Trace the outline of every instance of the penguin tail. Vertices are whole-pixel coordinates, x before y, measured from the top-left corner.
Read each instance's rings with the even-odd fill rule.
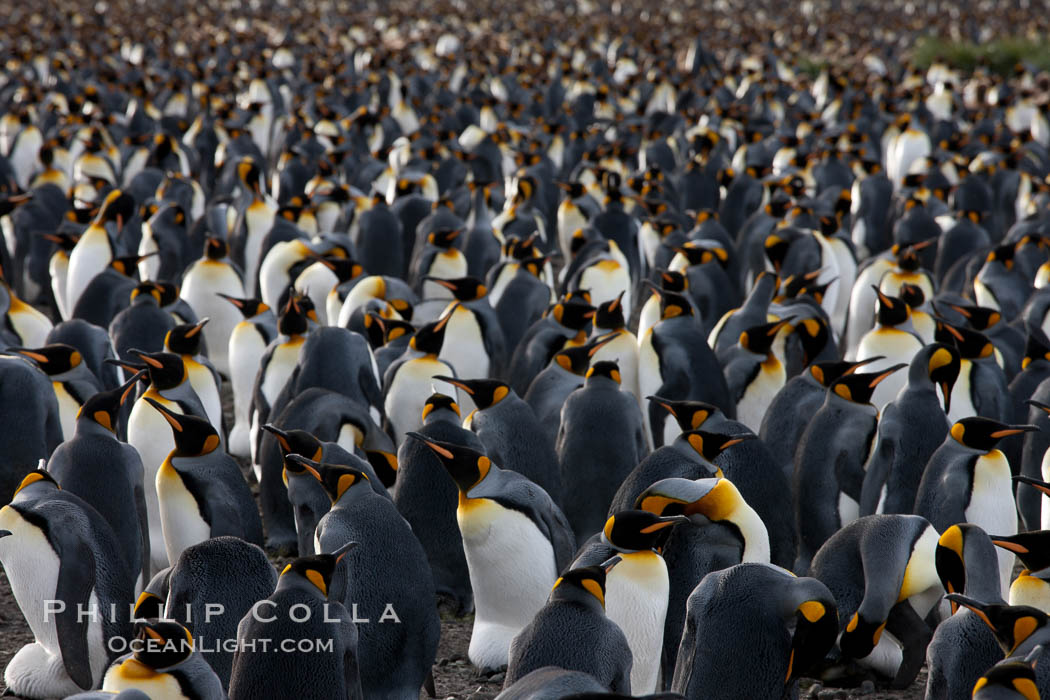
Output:
[[[424,683],[424,688],[429,698],[436,698],[436,691],[433,670],[431,669],[428,673]]]

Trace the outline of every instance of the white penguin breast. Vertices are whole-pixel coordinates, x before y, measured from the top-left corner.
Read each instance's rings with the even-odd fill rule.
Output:
[[[467,262],[465,256],[458,249],[452,248],[451,250],[437,253],[433,258],[429,269],[422,272],[427,276],[442,279],[457,279],[467,275]],[[422,288],[423,299],[436,298],[450,298],[450,292],[443,287],[433,282],[425,281]]]
[[[145,693],[153,700],[184,700],[185,696],[176,678],[168,673],[159,673],[145,678],[137,677],[130,678],[125,676],[120,665],[115,665],[107,671],[103,682],[102,690],[108,692],[119,693],[125,690],[136,689]]]
[[[969,503],[964,512],[966,521],[978,525],[986,532],[997,535],[1006,536],[1017,534],[1017,515],[1012,486],[1012,475],[1009,463],[1001,451],[995,449],[985,455],[978,457],[974,465],[973,483]],[[1014,560],[1014,553],[1001,549],[997,549],[1002,593],[1004,599],[1008,594],[1010,581]]]
[[[329,325],[328,306],[327,301],[329,293],[338,285],[338,278],[331,270],[321,263],[314,263],[301,272],[294,282],[294,288],[301,294],[308,296],[312,300],[321,325]]]
[[[1050,529],[1050,496],[1042,494],[1040,498],[1040,515],[1041,529]],[[1050,448],[1044,454],[1041,464],[1041,477],[1044,482],[1050,480]]]
[[[60,652],[54,614],[45,610],[45,601],[54,599],[56,591],[60,567],[60,560],[40,528],[28,522],[12,507],[6,506],[0,509],[0,529],[11,531],[11,535],[0,539],[0,556],[14,596],[37,642],[53,655],[60,656]]]
[[[429,356],[425,356],[407,361],[401,365],[392,379],[384,403],[384,408],[395,429],[398,445],[405,439],[405,433],[418,429],[423,425],[422,412],[426,399],[436,390],[457,400],[458,394],[456,387],[435,379],[435,375],[451,375],[455,372],[449,364]]]
[[[236,298],[242,298],[246,295],[243,284],[235,271],[228,264],[217,261],[199,260],[192,265],[184,278],[180,296],[191,308],[199,318],[208,317],[210,322],[202,329],[210,358],[220,372],[229,374],[228,349],[233,331],[243,318],[239,310],[224,299],[218,296],[219,293]]]
[[[71,252],[67,279],[66,306],[70,313],[85,289],[93,278],[110,264],[112,255],[105,231],[101,226],[91,225],[86,231]]]
[[[757,434],[760,428],[767,409],[776,395],[784,385],[787,377],[783,366],[779,360],[774,357],[761,363],[757,374],[747,387],[742,398],[737,405],[737,420],[743,423],[750,428]]]
[[[46,344],[46,339],[53,327],[52,323],[46,316],[36,309],[18,299],[12,294],[7,319],[24,347],[40,347]]]
[[[53,381],[52,385],[58,402],[60,418],[64,439],[68,440],[72,437],[75,426],[77,415],[80,409],[80,405],[77,401],[66,389],[63,382]]]
[[[294,371],[298,361],[304,341],[302,337],[295,337],[286,342],[279,345],[275,348],[270,360],[265,369],[261,390],[268,403],[272,406],[279,394]]]
[[[160,467],[174,448],[174,441],[171,435],[171,428],[159,412],[141,398],[133,405],[128,424],[128,443],[139,451],[144,471],[143,483],[151,545],[151,558],[155,569],[165,568],[169,564],[166,558],[156,484],[156,476]],[[178,404],[167,400],[155,392],[149,391],[148,395],[172,411],[179,414],[183,413]]]
[[[445,339],[438,357],[453,366],[459,376],[489,377],[490,359],[485,349],[484,339],[481,328],[473,312],[462,307],[456,307],[446,326]]]
[[[973,370],[973,364],[971,360],[963,358],[961,362],[959,374],[951,390],[950,410],[947,415],[950,423],[954,424],[960,419],[977,415],[977,411],[973,403],[971,380],[971,374]]]
[[[614,259],[609,258],[598,261],[586,268],[580,277],[579,288],[590,290],[593,305],[597,306],[615,300],[619,294],[623,293],[623,312],[626,318],[630,316],[631,305],[630,294],[631,281],[627,268]]]
[[[156,487],[159,504],[159,515],[162,528],[165,549],[169,562],[175,562],[186,548],[210,538],[212,529],[204,520],[197,500],[189,491],[169,461],[165,461],[156,474]]]
[[[216,430],[220,430],[222,417],[221,400],[219,388],[211,371],[208,367],[193,360],[185,361],[189,381],[191,386],[201,401],[209,421]]]
[[[642,694],[655,692],[659,676],[665,617],[668,603],[669,581],[666,565],[662,557],[654,552],[622,553],[622,560],[609,574],[606,585],[606,615],[618,624],[625,634],[634,659],[631,674],[632,693]]]
[[[591,363],[602,361],[614,361],[618,364],[621,377],[621,389],[629,392],[642,402],[647,403],[639,390],[638,374],[639,358],[639,350],[637,341],[633,334],[625,329],[621,329],[616,338],[599,348],[592,358]]]

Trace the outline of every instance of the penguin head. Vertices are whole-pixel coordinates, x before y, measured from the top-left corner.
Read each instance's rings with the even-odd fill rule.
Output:
[[[901,285],[898,293],[899,297],[909,309],[917,309],[925,303],[925,294],[921,287],[916,284],[905,283]]]
[[[435,392],[425,401],[421,419],[425,422],[428,417],[435,411],[447,410],[453,412],[458,418],[460,415],[460,408],[453,398],[444,394]]]
[[[439,285],[449,290],[452,294],[454,299],[460,302],[472,301],[483,298],[488,292],[487,287],[476,277],[466,277],[451,279],[443,279],[431,277],[425,277],[424,279]]]
[[[683,256],[690,267],[715,262],[724,268],[729,265],[729,255],[725,248],[707,241],[687,241],[684,245],[671,248],[678,254]]]
[[[621,557],[613,557],[601,565],[581,567],[567,570],[556,580],[552,588],[549,601],[570,601],[582,602],[596,601],[605,609],[606,579],[607,574],[619,561]]]
[[[414,350],[429,355],[437,355],[441,351],[444,341],[446,328],[449,320],[453,314],[448,312],[444,317],[435,322],[428,323],[416,330],[409,342],[409,346]]]
[[[465,494],[484,479],[493,467],[491,461],[486,455],[471,448],[447,442],[431,439],[419,433],[409,432],[407,436],[420,441],[438,457],[456,484],[461,494]]]
[[[779,331],[790,324],[794,319],[793,315],[775,322],[753,326],[741,332],[738,342],[741,347],[756,354],[768,356],[771,352],[772,346]]]
[[[154,303],[160,306],[162,299],[162,291],[160,287],[157,283],[150,281],[145,281],[138,284],[133,288],[130,294],[130,299],[133,304],[150,303]]]
[[[836,396],[857,404],[870,404],[871,398],[876,387],[889,376],[907,365],[900,363],[878,373],[853,373],[842,376],[831,385],[830,389]]]
[[[123,227],[123,223],[131,218],[135,213],[136,208],[134,197],[115,188],[106,197],[95,220],[96,224],[116,223],[118,231]]]
[[[173,668],[184,662],[192,655],[194,648],[194,639],[192,634],[185,626],[174,620],[154,619],[136,620],[133,630],[134,638],[139,641],[134,647],[132,659],[151,671],[161,671]]]
[[[364,269],[360,264],[349,258],[336,255],[319,256],[315,254],[311,253],[310,257],[314,259],[318,263],[327,268],[336,276],[339,284],[355,279],[364,274]]]
[[[204,249],[204,257],[209,260],[217,261],[225,259],[229,253],[229,247],[225,240],[209,235],[206,239]]]
[[[697,429],[685,431],[681,435],[695,451],[707,461],[712,462],[725,450],[746,440],[756,438],[754,434],[729,435]]]
[[[1011,656],[1019,646],[1037,631],[1046,627],[1048,620],[1047,615],[1039,609],[1028,606],[1015,606],[993,603],[983,603],[965,595],[954,593],[944,596],[950,601],[970,609],[994,632],[997,640],[1007,656]]]
[[[136,601],[132,616],[134,620],[153,618],[163,618],[165,614],[165,610],[166,600],[156,594],[148,591],[143,591]]]
[[[175,444],[175,448],[172,454],[177,457],[197,457],[209,454],[218,449],[221,443],[218,433],[207,420],[196,416],[179,414],[173,412],[162,404],[149,397],[145,397],[146,401],[157,410],[168,423],[171,429]]]
[[[660,301],[660,316],[661,320],[666,320],[682,316],[691,317],[695,314],[691,301],[685,296],[681,294],[664,290],[654,290],[654,294],[658,294]]]
[[[511,394],[513,390],[505,382],[495,379],[459,379],[442,375],[435,375],[434,379],[446,382],[466,392],[479,410],[484,410],[498,403]]]
[[[803,365],[806,366],[823,351],[831,337],[829,325],[824,316],[817,316],[806,318],[793,325],[792,332],[798,337],[803,353]]]
[[[16,347],[9,348],[8,352],[17,354],[34,361],[44,372],[50,376],[58,375],[72,370],[80,365],[84,361],[81,353],[75,348],[66,344],[57,343],[34,349]]]
[[[893,327],[906,322],[909,316],[908,307],[902,299],[885,294],[875,285],[871,285],[878,297],[877,303],[876,318],[878,325],[885,327]]]
[[[210,319],[206,317],[194,324],[180,324],[169,330],[165,337],[164,343],[167,351],[180,355],[199,355],[202,335],[201,331]]]
[[[13,497],[22,494],[25,496],[31,497],[46,491],[56,490],[60,490],[60,486],[53,476],[43,468],[44,464],[42,459],[38,469],[28,473],[19,484],[14,492]]]
[[[598,338],[584,345],[564,349],[555,354],[551,361],[564,370],[580,376],[584,376],[589,366],[591,357],[603,346],[616,337],[615,332]]]
[[[950,432],[955,441],[967,447],[986,453],[995,449],[999,441],[1007,437],[1025,432],[1039,431],[1039,427],[1032,425],[1007,425],[985,417],[974,416],[961,419],[951,427]]]
[[[186,369],[181,357],[168,352],[159,352],[149,353],[133,349],[128,351],[138,356],[145,365],[152,385],[159,390],[171,389],[181,384],[186,378]]]
[[[967,523],[961,523],[948,527],[940,537],[935,552],[935,566],[942,585],[947,593],[961,593],[966,591],[968,586],[974,591],[974,584],[982,588],[986,583],[988,589],[997,593],[1000,585],[994,563],[996,559],[994,541],[978,526]],[[956,612],[959,604],[951,602],[952,614]],[[977,581],[970,581],[971,574]],[[990,571],[991,577],[987,576],[986,570]]]
[[[1023,660],[1008,659],[1000,662],[989,669],[975,683],[972,697],[976,700],[982,700],[986,697],[991,698],[1019,697],[1025,700],[1038,700],[1041,696],[1036,680],[1035,665],[1045,648],[1040,644]],[[995,694],[996,689],[1003,694]]]
[[[680,515],[668,516],[661,516],[647,510],[625,510],[616,513],[608,518],[602,531],[601,538],[602,542],[620,551],[639,551],[660,550],[667,539],[672,529],[676,524],[689,522],[688,518]]]
[[[984,332],[1001,321],[1002,317],[1000,312],[991,308],[972,305],[949,304],[948,306],[957,312],[965,318],[967,323],[975,330]]]
[[[946,414],[950,409],[950,402],[951,392],[961,370],[961,356],[955,347],[941,343],[931,343],[925,347],[917,354],[909,369],[909,382],[920,383],[927,379],[941,392]]]
[[[306,456],[314,460],[320,460],[323,450],[322,442],[309,432],[303,430],[293,429],[286,431],[278,428],[272,424],[268,423],[261,427],[274,436],[286,464],[290,461],[286,457],[291,454],[296,454]]]
[[[850,619],[839,640],[839,646],[844,658],[859,659],[868,656],[879,642],[886,625],[886,620],[869,620],[857,610]]]
[[[1026,341],[1026,346],[1021,366],[1024,370],[1033,362],[1040,360],[1050,361],[1050,341],[1040,327],[1029,326]]]
[[[693,480],[682,478],[669,478],[658,481],[646,489],[636,500],[636,507],[661,515],[683,515],[697,524],[727,521],[745,503],[737,488],[732,482],[724,478],[719,469],[715,476]]]
[[[809,367],[810,376],[827,389],[842,377],[853,373],[861,367],[874,361],[884,359],[881,355],[858,362],[832,361],[816,363]]]
[[[220,293],[216,294],[221,297],[237,308],[241,313],[244,319],[249,319],[257,315],[270,310],[270,307],[259,299],[255,298],[240,298],[234,297]]]
[[[660,289],[670,292],[683,292],[688,289],[688,277],[682,273],[677,271],[661,270],[659,273],[659,281]]]
[[[427,242],[432,245],[445,250],[451,249],[455,244],[456,240],[462,232],[462,229],[439,229],[428,234]]]
[[[118,418],[121,408],[131,393],[137,381],[148,375],[145,371],[141,370],[132,375],[125,384],[112,390],[97,392],[87,399],[78,410],[77,419],[85,418],[98,424],[111,432],[115,432]]]
[[[289,337],[299,336],[305,334],[309,328],[309,321],[317,322],[317,316],[311,299],[307,296],[303,296],[291,289],[286,293],[287,299],[282,306],[278,321],[278,332]]]
[[[368,475],[362,471],[348,466],[323,464],[306,458],[301,455],[288,455],[289,461],[297,462],[318,479],[324,487],[333,504],[340,500],[347,491],[356,486],[363,485],[370,491]]]
[[[550,316],[561,325],[569,330],[578,331],[584,328],[591,320],[595,313],[594,307],[589,304],[578,301],[569,301],[561,300],[550,309]]]
[[[237,165],[236,171],[238,179],[245,188],[257,195],[261,195],[260,186],[260,181],[263,174],[252,158],[243,158]]]
[[[621,377],[618,364],[612,361],[599,361],[592,364],[587,371],[585,375],[588,385],[593,380],[604,379],[613,380],[617,385],[621,384]]]
[[[615,299],[600,304],[595,311],[592,321],[594,327],[606,331],[618,330],[624,328],[626,324],[624,317],[622,299],[625,292],[621,292]]]
[[[694,430],[701,427],[708,419],[720,411],[716,406],[704,402],[691,400],[673,400],[655,396],[646,396],[648,400],[658,404],[668,411],[675,419],[682,432]]]
[[[317,589],[323,596],[327,597],[332,578],[339,563],[345,555],[360,543],[352,540],[331,553],[324,553],[306,557],[298,557],[288,564],[281,572],[280,578],[299,579],[307,582]]]
[[[1008,270],[1013,269],[1015,248],[1013,244],[1006,244],[996,247],[987,254],[986,263],[1000,263]]]
[[[1041,530],[1019,533],[1008,536],[989,535],[994,545],[1015,554],[1029,572],[1037,572],[1050,567],[1050,530]],[[1050,492],[1050,484],[1046,488]],[[1035,480],[1029,480],[1029,484]]]
[[[159,251],[155,251],[142,255],[121,256],[115,257],[111,260],[109,267],[126,277],[133,278],[137,275],[138,271],[137,267],[139,263],[153,256],[159,255]]]
[[[978,331],[952,325],[942,319],[937,319],[934,339],[939,342],[955,346],[963,359],[977,359],[993,357],[994,353],[994,346],[986,335]]]

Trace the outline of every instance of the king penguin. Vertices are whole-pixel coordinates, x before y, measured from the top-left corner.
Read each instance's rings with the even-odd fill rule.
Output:
[[[439,458],[460,491],[457,516],[474,596],[475,616],[468,653],[471,663],[481,670],[500,669],[507,664],[512,640],[543,606],[560,570],[564,570],[570,563],[575,547],[572,531],[563,513],[543,490],[516,472],[499,468],[482,452],[452,443],[437,441],[412,432],[411,437],[422,442]]]
[[[917,493],[913,512],[926,518],[936,527],[943,531],[952,525],[965,522],[977,525],[987,532],[1010,536],[1017,532],[1017,512],[1013,492],[1010,465],[1001,451],[997,449],[998,442],[1005,437],[1037,429],[1029,425],[1010,426],[982,417],[963,418],[953,425],[941,446],[932,455],[923,474]],[[1002,594],[1008,591],[1013,563],[1010,552],[999,551],[999,568]]]
[[[206,417],[220,435],[223,435],[223,417],[220,394],[221,379],[216,369],[202,352],[201,343],[203,336],[202,331],[210,320],[206,316],[195,324],[178,324],[166,334],[164,343],[166,351],[180,356],[184,364],[188,381],[204,407]]]
[[[21,648],[6,666],[3,680],[10,693],[25,697],[49,698],[62,697],[97,687],[113,655],[109,642],[116,638],[125,638],[130,629],[128,613],[133,598],[132,577],[120,552],[120,544],[111,528],[95,510],[75,495],[62,491],[46,471],[34,471],[24,478],[10,504],[0,509],[0,558],[15,599],[35,640]],[[115,615],[109,615],[111,605],[115,606]]]
[[[219,435],[206,419],[176,413],[154,399],[144,398],[168,423],[174,439],[175,447],[158,469],[156,477],[159,516],[168,562],[175,562],[186,547],[211,538],[224,535],[235,536],[262,547],[263,541],[262,524],[256,504],[236,462],[220,448]]]
[[[135,621],[134,638],[138,643],[128,645],[135,650],[119,658],[106,673],[101,690],[117,693],[130,689],[137,689],[147,693],[149,697],[176,700],[224,700],[226,695],[221,681],[194,645],[194,637],[185,626],[174,620],[151,619]]]
[[[242,318],[232,329],[227,345],[227,356],[231,359],[229,376],[233,401],[233,412],[234,424],[229,433],[228,448],[231,454],[246,459],[251,453],[249,442],[251,397],[256,373],[267,348],[277,334],[276,320],[272,311],[259,300],[224,296],[225,300],[237,309]]]
[[[70,254],[68,268],[64,307],[68,310],[75,309],[77,301],[92,279],[108,267],[115,254],[115,245],[111,234],[107,227],[111,225],[115,228],[115,233],[118,237],[125,221],[134,214],[135,204],[131,196],[114,188],[106,197],[96,217],[82,235]]]
[[[622,630],[606,614],[606,575],[621,559],[615,557],[598,566],[587,566],[566,571],[555,581],[547,601],[530,622],[512,641],[504,688],[508,687],[530,672],[551,665],[570,670],[588,673],[614,693],[631,694],[631,672],[633,661],[630,645]]]
[[[88,398],[103,389],[100,381],[83,362],[83,355],[73,347],[65,344],[51,344],[40,348],[32,349],[14,347],[7,350],[33,360],[48,375],[58,403],[63,436],[68,440],[73,436],[76,420],[81,407]]]
[[[730,397],[736,403],[736,419],[756,432],[760,429],[766,410],[773,398],[786,382],[786,374],[784,366],[773,351],[773,344],[781,330],[789,326],[793,316],[777,321],[748,328],[740,334],[737,344],[729,347],[719,355]]]
[[[228,246],[222,238],[209,237],[206,241],[203,257],[191,264],[183,275],[180,297],[188,303],[198,317],[210,319],[209,325],[202,330],[209,353],[209,358],[221,374],[230,377],[234,365],[230,361],[229,349],[230,339],[236,327],[244,317],[238,306],[223,300],[231,298],[238,299],[245,297],[245,291],[241,273],[230,260]]]

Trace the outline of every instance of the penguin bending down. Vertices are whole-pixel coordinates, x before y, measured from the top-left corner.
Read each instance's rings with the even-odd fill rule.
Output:
[[[689,700],[732,700],[738,698],[787,698],[797,696],[798,678],[818,668],[834,645],[838,630],[836,601],[826,585],[814,578],[796,577],[786,570],[769,564],[742,563],[726,569],[708,574],[689,597],[685,626],[671,687]],[[734,659],[763,659],[762,664],[734,663]]]
[[[475,617],[468,653],[469,660],[481,670],[501,668],[506,665],[512,640],[543,606],[559,571],[569,566],[575,547],[572,531],[563,513],[541,488],[516,472],[499,468],[483,453],[463,446],[434,440],[418,433],[410,433],[410,437],[422,442],[439,457],[460,490],[457,514],[474,597]]]
[[[117,693],[130,689],[142,690],[151,697],[192,700],[225,700],[226,694],[219,678],[194,646],[194,636],[184,625],[172,620],[151,619],[136,621],[134,638],[138,643],[130,646],[135,650],[116,660],[107,672],[101,690]]]
[[[938,534],[925,518],[914,515],[870,515],[853,521],[832,535],[814,556],[809,575],[822,581],[833,594],[838,606],[840,634],[838,644],[842,660],[852,659],[891,680],[892,688],[905,688],[913,682],[923,664],[931,632],[924,619],[940,598],[942,590],[935,563]]]
[[[629,644],[620,627],[606,616],[606,574],[621,560],[615,557],[599,565],[567,570],[555,582],[547,601],[527,626],[513,639],[504,687],[508,687],[530,672],[552,664],[568,670],[589,673],[614,693],[631,694],[631,671],[633,659]]]
[[[10,504],[0,509],[0,558],[15,599],[35,640],[20,649],[4,670],[4,682],[11,693],[30,698],[55,698],[97,687],[113,655],[109,641],[126,637],[130,629],[128,613],[133,597],[133,576],[126,566],[116,535],[100,515],[76,495],[62,491],[46,471],[34,471],[24,478]],[[96,613],[78,616],[78,610]],[[108,614],[113,604],[116,615]]]

